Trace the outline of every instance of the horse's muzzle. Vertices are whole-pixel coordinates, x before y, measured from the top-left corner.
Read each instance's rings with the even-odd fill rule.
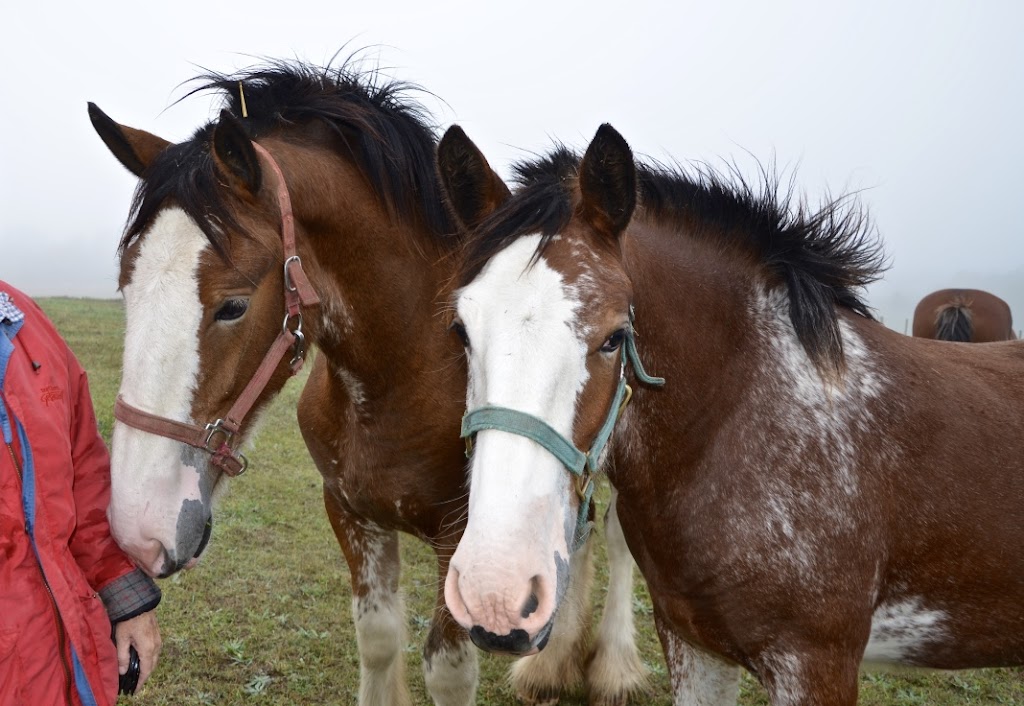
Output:
[[[472,641],[477,647],[488,652],[522,656],[534,654],[544,649],[550,638],[553,626],[553,618],[538,633],[532,641],[527,632],[521,629],[513,629],[509,634],[500,636],[486,630],[478,625],[471,628],[469,634]]]

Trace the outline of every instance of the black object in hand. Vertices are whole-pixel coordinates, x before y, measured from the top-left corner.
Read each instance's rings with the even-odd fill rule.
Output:
[[[129,663],[128,668],[125,674],[119,676],[119,694],[129,695],[133,695],[138,684],[140,673],[140,661],[138,652],[133,646],[129,646]]]

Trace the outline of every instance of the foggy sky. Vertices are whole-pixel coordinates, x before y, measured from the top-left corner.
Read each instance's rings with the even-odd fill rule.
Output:
[[[269,57],[325,62],[341,48],[371,47],[363,56],[390,77],[419,84],[430,92],[418,95],[441,129],[459,122],[501,173],[515,160],[547,149],[555,139],[583,148],[601,122],[612,122],[637,153],[663,160],[735,161],[752,170],[754,157],[796,170],[796,183],[813,203],[826,194],[859,189],[894,265],[868,297],[889,325],[900,330],[919,297],[946,285],[986,288],[1007,299],[1024,325],[1024,231],[1021,226],[1022,100],[1024,93],[1024,2],[848,2],[840,6],[814,1],[760,3],[524,2],[498,5],[480,2],[291,2],[202,3],[186,0],[172,5],[130,2],[22,4],[4,19],[0,102],[0,276],[34,295],[116,296],[115,250],[135,183],[94,134],[85,112],[92,99],[115,120],[179,142],[214,114],[215,101],[204,95],[172,105],[185,91],[178,85],[207,69],[230,72]]]

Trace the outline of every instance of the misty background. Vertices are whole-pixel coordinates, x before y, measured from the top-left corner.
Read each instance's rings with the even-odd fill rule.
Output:
[[[117,297],[115,251],[136,181],[95,136],[85,112],[91,99],[117,121],[179,142],[216,114],[216,100],[200,95],[175,103],[188,90],[180,85],[206,69],[227,72],[257,63],[263,57],[304,59],[318,65],[361,48],[364,68],[378,66],[386,77],[417,84],[426,90],[415,95],[441,129],[459,122],[504,176],[513,161],[547,149],[555,139],[583,148],[601,122],[612,122],[639,154],[666,161],[736,162],[745,174],[774,159],[813,204],[828,194],[857,190],[872,216],[893,265],[883,281],[869,288],[869,300],[887,324],[901,332],[917,301],[929,291],[950,286],[985,288],[1011,303],[1018,329],[1024,326],[1024,229],[1021,224],[1024,105],[1024,2],[1000,2],[682,2],[386,2],[359,4],[320,1],[139,3],[102,1],[91,3],[24,3],[5,15],[0,60],[0,277],[34,295]]]

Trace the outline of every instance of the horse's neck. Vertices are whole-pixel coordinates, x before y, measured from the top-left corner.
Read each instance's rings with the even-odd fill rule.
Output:
[[[382,414],[417,403],[424,389],[459,391],[465,387],[464,379],[455,379],[461,370],[445,330],[441,311],[451,269],[435,238],[421,226],[393,222],[369,193],[354,193],[355,187],[347,186],[350,204],[336,210],[343,215],[311,237],[315,258],[314,284],[322,300],[315,328],[315,342],[325,355],[336,378],[346,383],[349,398],[364,412]]]
[[[664,390],[639,390],[620,439],[629,464],[657,463],[655,450],[669,448],[674,459],[702,460],[715,456],[715,444],[755,449],[771,443],[766,430],[812,425],[816,428],[853,428],[855,419],[873,399],[885,393],[886,380],[875,344],[874,324],[847,312],[839,312],[846,364],[842,379],[834,379],[816,369],[797,337],[790,320],[788,296],[782,284],[770,285],[755,264],[678,233],[642,228],[624,249],[635,293],[638,352],[650,373],[667,378]]]

